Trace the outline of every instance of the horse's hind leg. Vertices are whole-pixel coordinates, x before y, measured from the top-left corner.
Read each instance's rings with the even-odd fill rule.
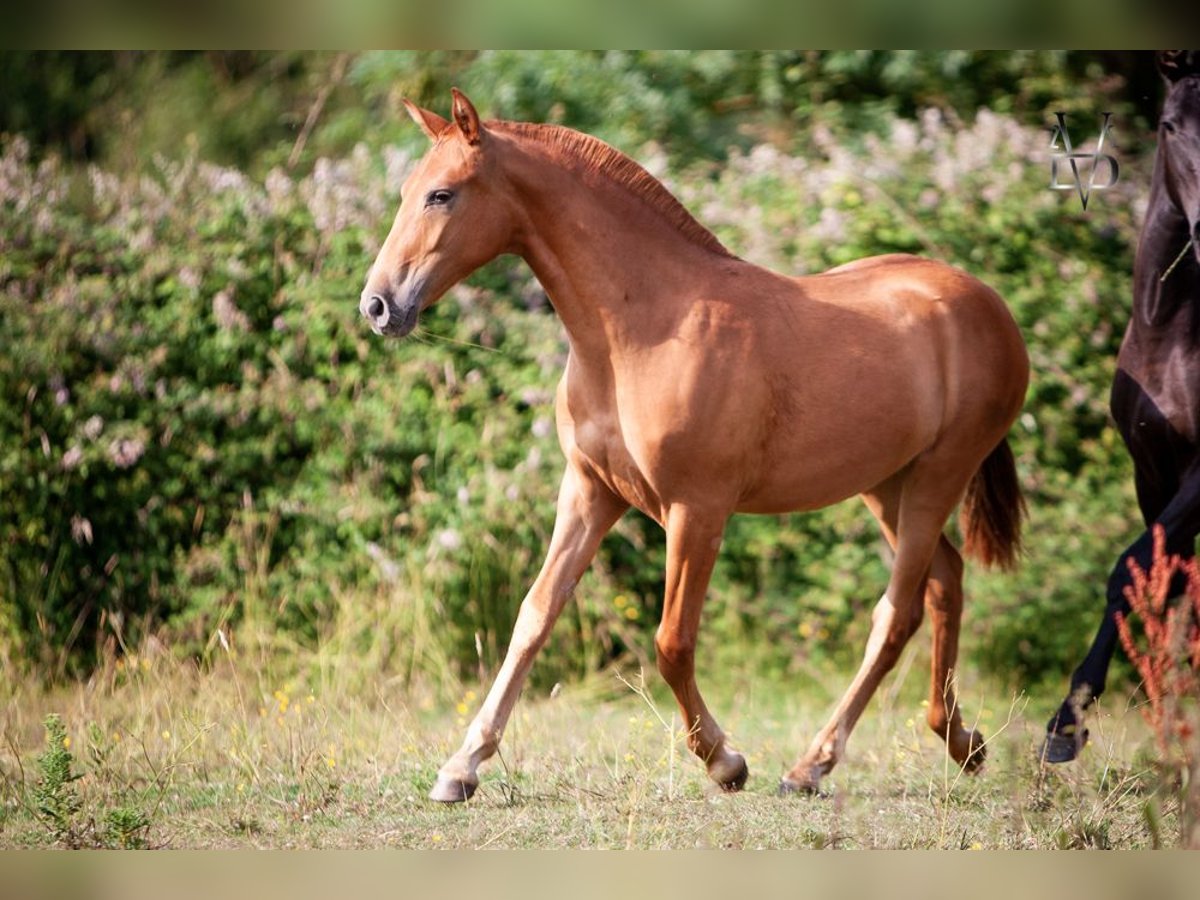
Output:
[[[554,532],[542,570],[521,605],[505,660],[482,706],[469,727],[461,748],[442,766],[429,798],[444,802],[460,802],[470,798],[478,784],[477,766],[496,752],[503,730],[534,660],[576,584],[592,560],[603,537],[627,507],[604,487],[569,466],[560,489]]]
[[[705,763],[709,777],[726,790],[740,790],[749,775],[744,756],[727,747],[725,736],[704,703],[695,679],[695,653],[701,612],[727,516],[678,505],[671,508],[666,519],[667,559],[663,616],[655,638],[658,668],[674,693],[683,715],[689,748]]]
[[[942,539],[942,529],[960,496],[970,473],[957,478],[931,455],[915,462],[909,470],[863,496],[897,552],[887,590],[875,608],[865,654],[859,670],[829,721],[814,739],[807,751],[781,781],[780,792],[817,791],[820,779],[834,767],[854,726],[883,677],[891,670],[908,640],[920,624],[928,575]],[[952,654],[942,654],[953,665]]]
[[[930,692],[927,720],[930,727],[946,741],[951,757],[968,771],[976,770],[985,760],[984,740],[980,732],[963,728],[956,692],[956,665],[963,604],[962,576],[963,566],[962,557],[943,534],[934,556],[925,593],[925,605],[933,630]]]
[[[977,768],[984,758],[983,739],[978,733],[963,728],[956,695],[955,674],[963,601],[963,564],[961,555],[943,534],[939,539],[925,583],[924,607],[931,621],[932,633],[931,681],[927,717],[929,726],[946,741],[952,758],[968,769]],[[899,486],[887,484],[863,496],[864,501],[879,522],[884,535],[895,551],[899,495]],[[920,621],[920,608],[914,614],[917,625]]]

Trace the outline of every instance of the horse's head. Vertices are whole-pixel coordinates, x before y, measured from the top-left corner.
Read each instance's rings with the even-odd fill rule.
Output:
[[[492,139],[469,100],[454,88],[451,121],[404,100],[408,112],[434,144],[414,168],[403,185],[401,204],[392,227],[370,271],[360,301],[360,311],[378,334],[399,337],[413,331],[419,314],[464,277],[509,248],[514,229],[510,203],[505,202],[504,180],[494,177],[494,158],[488,151]]]
[[[1200,261],[1200,51],[1166,51],[1159,55],[1159,68],[1169,85],[1159,128],[1159,155],[1164,167],[1165,182],[1171,200],[1187,219],[1193,250]]]

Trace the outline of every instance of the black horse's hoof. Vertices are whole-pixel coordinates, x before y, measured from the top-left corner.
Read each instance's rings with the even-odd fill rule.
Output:
[[[1077,758],[1081,749],[1088,741],[1088,729],[1082,729],[1078,732],[1073,734],[1061,734],[1049,731],[1039,751],[1039,762],[1056,764],[1070,762]]]

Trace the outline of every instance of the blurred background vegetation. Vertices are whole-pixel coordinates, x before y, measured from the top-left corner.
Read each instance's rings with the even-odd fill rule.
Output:
[[[1014,574],[970,572],[964,653],[1016,691],[1049,679],[1051,701],[1099,622],[1105,578],[1119,550],[1138,530],[1129,463],[1107,416],[1108,387],[1130,303],[1131,257],[1146,193],[1159,86],[1151,54],[1118,52],[406,52],[352,53],[0,53],[0,654],[9,676],[79,677],[137,649],[205,661],[231,644],[318,662],[335,654],[362,662],[363,678],[456,679],[495,668],[549,535],[560,466],[550,402],[565,359],[565,340],[542,291],[519,259],[493,262],[425,315],[423,336],[394,344],[371,336],[356,312],[360,286],[392,219],[403,174],[425,142],[399,105],[405,95],[445,114],[451,84],[463,88],[486,117],[559,122],[603,137],[654,171],[736,254],[796,274],[887,251],[923,252],[962,266],[998,289],[1011,305],[1030,345],[1034,382],[1013,439],[1030,508],[1025,564]],[[736,658],[784,675],[857,659],[889,561],[872,519],[854,502],[812,515],[734,519],[714,581],[701,648],[712,667]],[[534,672],[539,683],[588,675],[618,659],[649,658],[660,601],[663,540],[656,526],[631,513],[611,536]],[[1052,111],[1068,111],[1075,142],[1091,146],[1102,111],[1113,111],[1121,181],[1082,210],[1075,194],[1047,191]]]

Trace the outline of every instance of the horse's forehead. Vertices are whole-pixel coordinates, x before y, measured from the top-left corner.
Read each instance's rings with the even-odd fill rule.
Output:
[[[439,180],[464,177],[474,169],[473,155],[466,152],[461,141],[443,137],[438,140],[417,163],[409,177],[409,183],[416,184],[430,179]]]
[[[1169,92],[1164,105],[1164,111],[1177,115],[1181,113],[1185,114],[1200,115],[1200,73],[1180,79]]]

